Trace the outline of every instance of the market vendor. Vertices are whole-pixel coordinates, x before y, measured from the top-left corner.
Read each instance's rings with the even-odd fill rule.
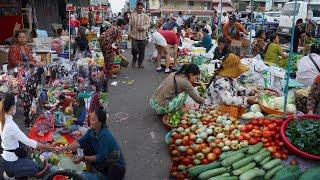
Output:
[[[214,53],[213,61],[214,60],[221,60],[226,57],[231,53],[230,50],[229,45],[227,43],[226,39],[222,36],[221,35],[218,39],[218,45],[215,50]]]
[[[236,22],[236,17],[233,15],[231,15],[228,22],[224,24],[223,29],[223,34],[225,37],[229,45],[230,43],[231,45],[232,40],[240,40],[241,34],[241,33],[245,33],[243,34],[248,35],[248,32],[247,32],[242,24],[238,22]]]
[[[153,37],[152,38],[158,52],[156,60],[157,60],[157,71],[162,71],[161,64],[162,52],[166,53],[165,54],[165,73],[171,73],[170,69],[170,48],[168,45],[174,46],[173,47],[173,53],[174,63],[174,67],[177,67],[178,64],[177,59],[178,48],[180,41],[179,35],[176,33],[172,31],[165,30],[159,29],[158,31],[153,33]]]
[[[77,33],[77,37],[75,39],[75,49],[74,47],[75,60],[81,59],[84,58],[92,56],[89,48],[89,43],[87,39],[86,38],[86,28],[81,26],[80,26]]]
[[[240,58],[234,54],[229,54],[223,62],[221,66],[217,72],[213,77],[210,83],[208,90],[207,98],[210,102],[210,106],[211,105],[215,107],[221,105],[232,105],[237,106],[246,107],[248,103],[254,102],[254,98],[251,96],[247,96],[255,93],[255,89],[250,90],[242,86],[237,83],[237,79],[241,75],[248,70],[247,66],[241,63]]]
[[[18,152],[16,150],[20,147],[19,142],[29,147],[38,149],[42,150],[53,151],[52,146],[43,144],[35,141],[35,140],[30,139],[20,130],[18,126],[15,122],[13,118],[16,112],[16,106],[15,97],[11,94],[6,94],[3,98],[0,103],[0,122],[1,146],[3,151],[0,157],[0,179],[4,179],[3,178],[4,171],[8,177],[22,178],[29,177],[34,177],[38,173],[39,169],[38,165],[33,161],[27,157],[17,156]]]
[[[252,53],[253,57],[257,57],[255,56],[260,55],[262,59],[263,55],[264,51],[265,51],[266,43],[266,34],[264,30],[262,29],[258,31],[254,40],[252,43]]]
[[[106,124],[106,120],[107,115],[103,110],[99,109],[90,115],[90,128],[83,137],[67,146],[61,147],[56,148],[56,151],[65,151],[72,150],[74,153],[78,148],[82,148],[85,156],[77,156],[73,161],[78,164],[82,161],[86,163],[90,167],[97,170],[100,173],[92,173],[86,172],[81,175],[88,180],[97,179],[122,180],[124,177],[126,169],[125,161],[121,152],[121,150],[117,142],[108,129]]]
[[[75,118],[77,118],[77,121],[74,123],[81,126],[83,126],[87,113],[87,112],[84,99],[82,98],[77,98],[77,99],[73,107],[73,113]]]
[[[196,26],[195,28],[195,32],[193,33],[192,37],[189,38],[192,40],[197,41],[201,41],[203,37],[203,34],[202,34],[200,26]]]
[[[197,103],[202,104],[204,100],[195,90],[193,86],[197,79],[200,74],[200,71],[198,66],[194,64],[184,64],[181,68],[179,72],[173,73],[168,76],[161,84],[152,97],[150,103],[151,108],[157,112],[157,114],[164,114],[175,111],[181,107],[184,103],[188,95]]]
[[[204,47],[206,50],[206,52],[209,52],[210,48],[211,50],[212,44],[212,40],[210,34],[209,36],[209,32],[208,29],[203,28],[201,31],[202,31],[203,35],[202,41],[194,45],[197,47]]]
[[[11,69],[12,69],[19,66],[20,64],[29,62],[35,64],[36,62],[32,54],[32,52],[28,45],[27,46],[28,40],[25,31],[21,30],[17,31],[14,36],[15,42],[12,46],[11,45],[8,54],[8,68]]]
[[[101,35],[98,40],[99,43],[102,51],[103,53],[105,65],[105,73],[108,77],[110,75],[109,71],[110,69],[110,65],[113,60],[113,58],[114,54],[112,45],[117,41],[121,40],[122,31],[124,30],[125,26],[125,22],[123,19],[119,19],[117,22],[117,26],[112,25],[112,27],[111,27],[104,32],[101,33]]]
[[[266,47],[265,49],[264,60],[266,64],[271,65],[276,65],[280,67],[285,67],[288,56],[288,54],[284,53],[279,43],[279,36],[276,34],[272,34],[270,37],[270,41]]]
[[[307,108],[308,114],[320,114],[320,95],[320,75],[317,75],[317,76],[314,81],[312,85],[309,93],[307,99]]]
[[[318,43],[316,43],[311,45],[310,54],[304,57],[297,62],[297,65],[298,69],[296,73],[296,80],[305,85],[306,86],[310,86],[313,84],[314,80],[320,73],[320,44]]]

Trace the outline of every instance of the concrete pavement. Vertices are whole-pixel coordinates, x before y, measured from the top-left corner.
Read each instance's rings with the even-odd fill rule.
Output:
[[[126,69],[122,69],[117,79],[112,79],[109,83],[116,81],[118,82],[118,86],[109,86],[110,102],[110,116],[108,125],[120,145],[126,160],[127,167],[126,180],[160,180],[169,179],[170,167],[170,159],[167,146],[164,140],[166,132],[159,116],[155,115],[149,107],[149,100],[152,95],[166,76],[163,72],[158,74],[155,70],[155,63],[149,60],[153,51],[153,45],[149,44],[146,50],[146,56],[144,65],[145,69],[131,68],[131,65]],[[127,113],[129,116],[128,120],[119,121],[115,116],[122,112]],[[132,59],[131,51],[130,49],[124,53],[130,63]],[[131,86],[127,82],[131,80],[135,81]]]

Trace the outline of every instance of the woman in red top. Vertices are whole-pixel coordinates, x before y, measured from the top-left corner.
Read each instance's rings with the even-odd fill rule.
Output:
[[[161,62],[162,52],[166,53],[165,54],[165,73],[169,73],[171,72],[169,68],[170,64],[170,48],[168,45],[174,46],[173,47],[174,51],[173,55],[174,61],[175,66],[177,66],[177,55],[178,47],[180,40],[180,39],[177,33],[172,31],[159,29],[157,32],[153,33],[153,41],[155,45],[158,52],[157,59],[157,71],[161,71],[160,60]]]
[[[27,43],[27,39],[26,35],[24,31],[20,30],[21,31],[16,32],[15,37],[15,43],[10,47],[8,55],[8,65],[9,69],[12,69],[24,63],[30,63],[35,64],[36,62],[32,55],[32,51],[31,50],[28,46]]]

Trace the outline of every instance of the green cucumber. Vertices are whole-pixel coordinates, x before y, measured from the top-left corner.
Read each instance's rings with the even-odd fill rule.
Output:
[[[263,143],[261,142],[258,143],[252,146],[249,146],[247,153],[250,154],[254,154],[261,150],[263,147]]]
[[[224,159],[221,163],[222,166],[226,167],[231,165],[235,162],[243,158],[244,158],[245,154],[241,152],[242,153],[238,153],[228,158]]]
[[[253,169],[251,169],[247,171],[240,175],[239,180],[251,180],[258,177],[263,176],[265,175],[265,171],[261,169],[255,168]]]
[[[275,167],[268,171],[267,172],[264,177],[265,180],[269,180],[280,170],[285,166],[281,165],[283,164],[279,165]]]
[[[258,155],[262,153],[267,151],[267,149],[263,148],[261,148],[258,152],[253,155]]]
[[[268,151],[258,154],[255,158],[254,156],[254,160],[258,163],[260,162],[267,157],[270,156],[270,152]]]
[[[228,177],[232,175],[228,172],[220,175],[218,175],[224,177]]]
[[[301,173],[301,169],[298,166],[294,165],[289,165],[291,166],[287,166],[283,168],[276,173],[272,179],[273,180],[294,180],[299,178],[297,177],[299,177]]]
[[[319,177],[320,167],[314,167],[316,168],[312,168],[305,171],[299,178],[299,180],[314,180],[319,179]]]
[[[225,177],[221,176],[218,176],[210,178],[207,180],[237,180],[240,179],[236,176]]]
[[[232,174],[238,176],[243,173],[249,170],[254,168],[256,165],[256,163],[254,162],[252,162],[247,165],[233,171],[232,170]]]
[[[253,161],[254,157],[253,156],[249,156],[247,157],[242,159],[232,164],[233,169],[239,169],[239,168],[244,166],[248,164]]]
[[[267,156],[265,159],[260,162],[260,164],[261,166],[270,161],[271,160],[271,156]]]
[[[246,152],[247,148],[242,148],[242,149],[235,151],[231,151],[225,152],[220,155],[220,160],[223,160],[229,157],[233,156],[238,153],[241,153]]]
[[[227,172],[227,168],[223,167],[219,167],[221,168],[212,169],[204,172],[199,175],[198,178],[200,180],[206,180],[210,178],[218,175],[223,174]]]
[[[275,167],[276,166],[281,164],[281,159],[274,159],[270,161],[263,165],[263,167],[265,170],[269,170]]]
[[[208,170],[217,168],[221,166],[221,163],[218,161],[217,161],[204,165],[200,165],[192,167],[188,169],[188,172],[191,177],[196,177],[203,172],[204,172]]]

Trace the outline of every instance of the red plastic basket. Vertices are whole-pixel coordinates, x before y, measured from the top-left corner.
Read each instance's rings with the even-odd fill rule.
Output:
[[[290,151],[304,158],[316,160],[320,160],[320,155],[316,155],[305,152],[301,150],[294,146],[286,136],[285,133],[286,128],[289,122],[290,122],[296,118],[293,118],[293,116],[291,116],[282,124],[280,133],[283,140],[286,145]],[[316,115],[305,115],[303,116],[298,116],[296,119],[300,120],[303,119],[309,119],[320,120],[320,116]]]

